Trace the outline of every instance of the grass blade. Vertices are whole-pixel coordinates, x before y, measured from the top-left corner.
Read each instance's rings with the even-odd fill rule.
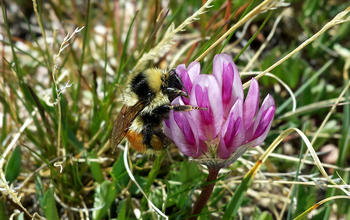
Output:
[[[130,38],[131,29],[138,13],[140,11],[136,11],[136,12],[133,18],[129,27],[125,41],[123,48],[123,50],[122,55],[120,59],[118,72],[117,75],[115,82],[117,84],[118,84],[121,73],[123,69],[122,66],[123,68],[124,63],[123,63],[126,58],[127,54],[127,49],[129,44]]]
[[[7,164],[5,172],[5,177],[9,184],[13,183],[17,178],[20,173],[21,165],[22,164],[21,151],[19,147],[17,146],[12,153],[12,154]]]
[[[52,220],[59,220],[59,218],[56,206],[54,195],[54,191],[55,191],[54,187],[51,187],[45,194],[43,201],[43,205],[44,207],[43,211],[46,218]]]

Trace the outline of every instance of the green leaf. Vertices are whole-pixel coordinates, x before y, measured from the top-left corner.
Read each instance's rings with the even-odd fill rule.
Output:
[[[93,212],[93,219],[96,220],[102,219],[103,217],[107,215],[107,213],[113,202],[116,196],[120,191],[116,189],[116,181],[111,182],[107,180],[97,187],[95,191],[94,204],[94,208],[97,208],[102,207],[101,209],[97,209],[97,210]]]
[[[180,211],[176,213],[172,214],[172,216],[170,216],[170,219],[174,219],[178,220],[181,219],[182,216],[185,215],[190,212],[190,202],[195,190],[198,188],[200,182],[198,181],[191,192],[190,193],[186,199],[184,196],[185,201],[180,209]],[[189,216],[186,217],[189,218]]]
[[[17,178],[20,173],[21,163],[21,151],[19,147],[17,146],[13,152],[7,164],[5,173],[5,177],[9,184],[13,183]]]
[[[145,192],[147,196],[148,196],[151,190],[151,187],[158,174],[161,167],[161,162],[165,155],[165,151],[162,151],[158,156],[154,163],[150,172],[148,176],[146,185],[144,189]],[[146,205],[147,201],[145,197],[143,197],[142,202],[142,207],[144,207]]]
[[[258,220],[272,220],[273,219],[271,214],[266,211],[264,212],[259,216]]]
[[[39,175],[37,175],[35,184],[36,192],[37,197],[40,205],[43,210],[44,208],[43,201],[44,195],[45,193],[43,184]]]
[[[143,177],[135,174],[134,177],[136,181],[143,190],[145,191],[146,186],[146,182],[147,182],[146,178]],[[133,182],[131,185],[129,190],[130,194],[135,195],[139,194],[140,192],[141,194],[140,190],[137,185]],[[152,194],[154,194],[154,190],[152,190]],[[153,200],[153,203],[155,203],[155,200]],[[143,199],[145,198],[144,196]],[[142,205],[143,207],[143,204]]]
[[[68,143],[72,145],[73,146],[75,150],[79,151],[79,152],[84,150],[84,146],[82,142],[78,140],[78,139],[70,127],[67,128]]]
[[[92,174],[94,178],[98,183],[102,183],[104,180],[104,178],[100,164],[97,162],[93,162],[89,160],[90,169]],[[92,151],[89,157],[89,159],[97,159],[98,157],[96,153],[96,152]]]
[[[9,215],[8,217],[7,213],[8,209],[7,211],[8,206],[5,201],[0,201],[0,219],[9,219]]]
[[[51,187],[46,193],[43,200],[43,209],[44,215],[47,219],[52,220],[59,220],[59,218],[55,202],[54,195],[54,187]]]
[[[12,111],[9,111],[9,107],[5,100],[0,95],[0,101],[3,105],[4,110],[3,112],[2,123],[3,121],[2,127],[2,131],[0,133],[0,141],[3,142],[7,135],[7,116],[8,112],[10,112]]]
[[[123,154],[121,153],[118,158],[118,159],[114,164],[113,166],[111,175],[113,176],[113,179],[118,180],[118,184],[122,187],[125,187],[128,183],[130,179],[128,175],[127,174],[126,169],[124,165],[124,161]]]
[[[198,220],[210,220],[211,218],[211,217],[208,206],[207,204],[202,210],[200,215],[198,216]]]
[[[126,211],[127,205],[125,198],[124,200],[122,200],[119,204],[118,208],[117,209],[118,218],[116,219],[120,220],[124,220],[126,219],[127,209]]]
[[[249,188],[254,178],[254,175],[251,173],[247,174],[240,184],[234,194],[226,208],[226,209],[222,218],[224,220],[233,219],[236,215],[238,210],[242,203],[247,191]]]
[[[350,127],[350,107],[349,105],[345,105],[343,108],[342,126],[341,131],[342,137],[339,141],[338,143],[339,149],[339,155],[340,155],[337,161],[336,165],[341,166],[346,166],[345,163],[347,156],[348,158],[349,152],[348,154],[350,147],[349,139]],[[349,90],[347,90],[344,97],[346,97],[345,102],[349,102]],[[349,80],[345,80],[344,85],[345,86],[347,85],[348,81]]]
[[[252,219],[258,219],[261,214],[261,210],[257,207],[254,207],[254,211],[253,214]]]

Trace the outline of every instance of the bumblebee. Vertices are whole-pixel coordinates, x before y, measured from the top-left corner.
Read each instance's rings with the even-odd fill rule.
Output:
[[[163,129],[163,120],[168,118],[170,110],[179,111],[189,111],[195,109],[201,109],[203,108],[186,105],[171,105],[171,103],[176,97],[181,96],[189,98],[188,92],[184,86],[180,78],[174,70],[166,71],[156,68],[151,68],[139,73],[131,80],[123,94],[124,99],[124,103],[118,116],[114,123],[111,138],[111,147],[115,148],[120,143],[125,136],[133,149],[142,153],[151,153],[162,150],[166,146],[173,142],[165,136]]]

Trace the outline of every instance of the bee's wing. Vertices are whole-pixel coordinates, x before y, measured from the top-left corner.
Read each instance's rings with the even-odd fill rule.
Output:
[[[121,110],[117,118],[114,123],[111,136],[110,145],[114,150],[116,147],[124,137],[126,134],[131,123],[141,110],[145,107],[145,103],[141,102],[137,102],[134,106],[130,106],[124,105]]]

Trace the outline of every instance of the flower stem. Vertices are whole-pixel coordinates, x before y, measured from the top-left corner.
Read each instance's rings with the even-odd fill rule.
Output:
[[[201,193],[193,207],[191,215],[196,215],[200,214],[202,210],[207,203],[212,193],[215,183],[211,183],[211,184],[204,186]],[[209,173],[206,182],[210,182],[217,179],[217,178],[220,168],[214,168],[208,167]],[[188,219],[189,220],[196,220],[198,216],[195,216]]]

